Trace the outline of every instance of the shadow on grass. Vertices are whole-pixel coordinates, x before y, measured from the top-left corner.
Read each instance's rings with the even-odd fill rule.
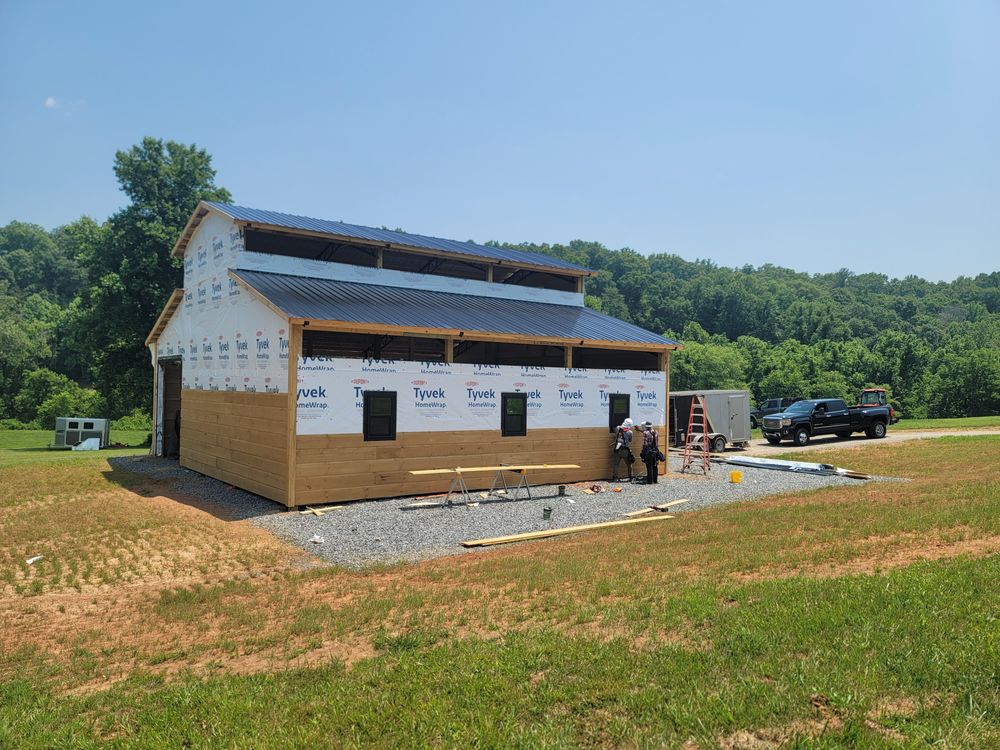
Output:
[[[285,512],[284,506],[255,494],[232,486],[226,483],[181,467],[177,459],[146,456],[111,456],[108,461],[112,470],[103,472],[106,479],[139,496],[147,498],[159,497],[203,511],[222,521],[240,521]]]

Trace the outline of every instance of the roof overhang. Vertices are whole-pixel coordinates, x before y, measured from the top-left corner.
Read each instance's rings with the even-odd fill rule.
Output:
[[[146,346],[156,342],[168,324],[173,314],[183,299],[184,293],[183,289],[174,289],[145,341]]]
[[[581,339],[560,337],[527,335],[493,332],[489,331],[415,327],[357,323],[348,321],[322,320],[289,317],[289,324],[300,325],[311,330],[323,330],[347,333],[374,333],[392,336],[409,336],[439,338],[451,338],[457,341],[486,341],[502,343],[512,343],[580,347],[652,352],[677,350],[683,348],[680,344],[662,344],[638,343],[585,338]]]
[[[183,257],[192,236],[206,216],[215,209],[207,205],[204,201],[200,201],[182,231],[171,252],[172,257]]]

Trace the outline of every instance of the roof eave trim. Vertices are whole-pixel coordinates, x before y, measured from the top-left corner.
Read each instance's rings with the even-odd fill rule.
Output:
[[[183,299],[184,291],[182,288],[175,288],[153,326],[145,341],[147,347],[151,344],[157,342],[160,336],[165,329],[173,315]]]
[[[542,336],[501,332],[464,329],[451,329],[354,322],[289,316],[289,324],[317,330],[332,330],[353,333],[383,333],[401,335],[429,336],[462,340],[524,342],[565,346],[579,346],[599,348],[652,351],[669,351],[681,348],[679,344],[638,342]]]
[[[209,205],[205,200],[199,202],[177,240],[171,252],[171,257],[183,257],[192,236],[206,216],[211,212],[223,213],[213,206]]]

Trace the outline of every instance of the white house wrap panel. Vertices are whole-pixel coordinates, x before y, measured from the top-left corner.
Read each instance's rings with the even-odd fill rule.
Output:
[[[608,395],[629,394],[632,420],[664,424],[665,374],[661,371],[555,368],[333,358],[304,358],[299,360],[296,422],[299,435],[357,434],[362,431],[363,391],[384,390],[397,392],[397,432],[499,430],[502,392],[527,393],[528,427],[563,428],[599,428],[608,426]]]

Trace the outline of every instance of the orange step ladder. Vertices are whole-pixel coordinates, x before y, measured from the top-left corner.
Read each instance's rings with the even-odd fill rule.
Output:
[[[710,470],[710,452],[709,435],[705,403],[703,396],[695,394],[692,398],[689,414],[688,426],[685,438],[681,473],[689,473],[695,469],[700,468],[703,474],[707,475]]]

